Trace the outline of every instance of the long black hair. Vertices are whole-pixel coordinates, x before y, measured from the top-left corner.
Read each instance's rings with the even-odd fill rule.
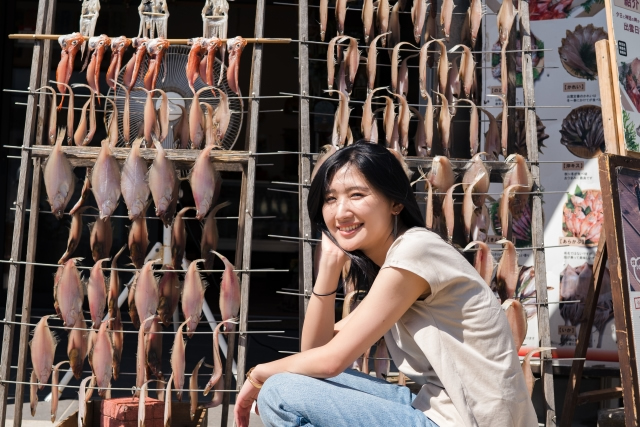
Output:
[[[335,173],[345,165],[355,166],[372,187],[390,200],[404,206],[399,215],[399,219],[407,228],[418,227],[424,227],[424,221],[408,178],[399,160],[385,146],[374,144],[361,140],[354,144],[339,150],[326,159],[319,168],[311,184],[308,199],[308,209],[311,222],[316,228],[324,233],[339,247],[338,243],[329,231],[324,219],[322,211],[325,197]],[[351,260],[351,266],[347,280],[354,282],[356,291],[368,292],[380,268],[360,250],[345,252]]]

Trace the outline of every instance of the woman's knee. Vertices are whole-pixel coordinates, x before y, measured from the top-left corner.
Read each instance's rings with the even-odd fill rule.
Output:
[[[258,396],[258,406],[265,406],[278,405],[283,399],[283,393],[295,390],[295,383],[300,375],[288,373],[279,373],[268,378],[263,385]]]

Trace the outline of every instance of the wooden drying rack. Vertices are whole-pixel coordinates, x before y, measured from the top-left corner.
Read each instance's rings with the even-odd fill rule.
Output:
[[[254,38],[245,39],[249,43],[255,43],[252,55],[248,122],[246,132],[245,151],[212,152],[211,157],[220,170],[234,170],[242,173],[235,260],[234,264],[244,270],[250,270],[255,186],[256,158],[250,154],[257,151],[259,103],[261,80],[263,44],[276,43],[290,43],[292,39],[272,39],[264,37],[265,0],[257,0]],[[42,175],[42,159],[51,150],[50,146],[35,145],[35,141],[41,141],[46,124],[45,108],[46,96],[34,94],[28,98],[22,148],[11,255],[11,260],[21,260],[25,227],[25,215],[29,202],[29,176],[32,175],[32,185],[26,254],[26,262],[35,262]],[[48,81],[51,67],[52,41],[59,37],[52,34],[56,8],[56,0],[38,0],[36,34],[11,34],[10,39],[34,41],[29,87],[36,88]],[[4,427],[7,416],[7,402],[10,384],[1,380],[11,378],[11,365],[14,334],[14,323],[4,323],[0,367],[0,427]],[[23,324],[20,328],[18,367],[16,377],[14,425],[22,425],[24,385],[19,383],[26,380],[26,370],[30,327]],[[224,389],[230,389],[236,336],[238,336],[237,384],[238,391],[245,380],[247,351],[247,333],[229,334]],[[10,322],[15,322],[21,264],[10,264],[5,319]],[[34,264],[25,265],[21,323],[30,321],[34,273]],[[97,156],[99,147],[62,147],[73,163],[83,166],[91,165]],[[250,279],[249,271],[239,272],[241,282],[240,331],[247,331]],[[195,153],[176,150],[166,150],[169,157],[179,162],[193,162]],[[230,394],[224,392],[221,425],[227,427]],[[153,150],[141,150],[148,161],[154,157]],[[188,39],[169,39],[171,44],[186,44]],[[117,158],[125,156],[123,150],[116,147],[114,151]]]
[[[307,43],[299,43],[299,71],[300,89],[299,130],[299,187],[299,259],[300,327],[301,331],[306,310],[311,294],[313,282],[312,228],[307,207],[312,162],[309,114],[309,97],[310,93],[309,78],[309,52]],[[531,35],[529,17],[529,1],[518,0],[518,7],[522,40],[522,68],[526,131],[526,143],[529,156],[528,160],[535,188],[540,188],[540,174],[538,162],[539,157],[536,120],[532,58]],[[532,194],[532,239],[537,299],[541,303],[537,308],[539,347],[551,347],[549,313],[547,290],[543,215],[541,194]],[[552,358],[550,350],[541,353],[541,373],[546,426],[556,426],[556,420]],[[513,25],[507,46],[508,74],[508,88],[507,99],[508,105],[515,105],[516,97],[516,25]],[[308,41],[309,30],[308,0],[299,0],[299,41]],[[510,114],[507,119],[510,147],[514,145],[516,125],[516,114]],[[406,163],[414,168],[418,164],[424,164],[425,159],[408,157]],[[450,32],[453,37],[461,32],[453,27]]]

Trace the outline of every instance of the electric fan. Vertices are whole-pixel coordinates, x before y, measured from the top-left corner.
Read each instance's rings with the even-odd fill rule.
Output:
[[[182,112],[178,105],[183,106],[188,115],[193,95],[186,77],[186,67],[190,46],[176,45],[168,48],[158,74],[156,87],[165,91],[169,100],[169,116],[171,129],[163,144],[163,148],[174,148],[173,127],[179,123]],[[229,88],[225,72],[220,85],[215,87],[225,92],[229,100],[229,107],[232,112],[230,122],[221,145],[227,150],[232,149],[239,135],[243,119],[243,102]],[[146,95],[145,91],[131,90],[130,95],[130,133],[132,141],[138,135],[143,124],[144,107],[146,100]],[[119,113],[118,122],[119,135],[118,146],[124,146],[122,120],[124,108],[124,101],[125,93],[123,88],[116,84],[115,101]],[[200,102],[209,103],[215,110],[220,100],[209,91],[203,91],[199,98]],[[134,87],[144,87],[143,80],[148,68],[147,61],[143,61]],[[216,57],[215,66],[215,80],[218,81],[220,74],[222,63]],[[196,91],[206,85],[199,76],[194,85]],[[159,94],[154,94],[156,111],[161,103]],[[123,84],[123,79],[125,67],[123,67],[118,77],[118,82]],[[108,95],[112,98],[114,90],[110,89]],[[109,107],[107,111],[110,117],[111,112]]]

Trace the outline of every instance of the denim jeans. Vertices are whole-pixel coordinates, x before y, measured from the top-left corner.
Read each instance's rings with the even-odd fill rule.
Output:
[[[439,427],[424,414],[410,405],[416,396],[406,387],[401,387],[350,369],[335,377],[323,380],[297,374],[283,373],[272,376],[264,384],[258,396],[258,406],[262,422],[268,427],[286,427],[293,426],[316,427],[356,427],[360,426],[373,427]]]

